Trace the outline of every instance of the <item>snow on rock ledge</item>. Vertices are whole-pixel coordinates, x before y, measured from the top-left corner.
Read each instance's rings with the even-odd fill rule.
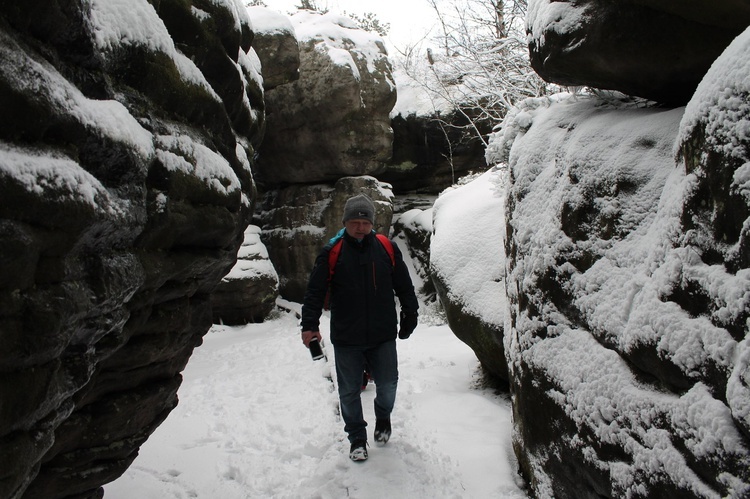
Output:
[[[514,409],[514,446],[524,473],[538,497],[647,497],[660,494],[675,497],[744,497],[750,494],[750,410],[748,330],[750,326],[749,211],[747,163],[750,159],[747,64],[750,55],[747,32],[738,38],[713,66],[686,110],[636,108],[627,102],[568,97],[524,102],[508,117],[491,153],[509,159],[510,183],[507,211],[507,288],[510,314],[505,333]],[[675,162],[675,140],[684,165]]]

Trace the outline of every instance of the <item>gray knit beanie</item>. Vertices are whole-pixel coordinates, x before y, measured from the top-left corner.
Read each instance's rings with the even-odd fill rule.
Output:
[[[375,208],[371,199],[364,194],[359,194],[359,195],[349,198],[345,205],[342,223],[354,219],[368,219],[374,226],[374,220]]]

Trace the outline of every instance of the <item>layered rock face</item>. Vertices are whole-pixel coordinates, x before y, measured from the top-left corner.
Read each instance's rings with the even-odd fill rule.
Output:
[[[180,372],[211,323],[210,292],[233,265],[252,211],[254,186],[250,163],[263,132],[263,90],[252,45],[250,22],[239,2],[227,1],[93,2],[62,0],[54,3],[0,1],[0,107],[5,113],[0,126],[0,406],[0,498],[100,497],[100,486],[120,475],[137,455],[138,448],[176,405]]]
[[[290,18],[295,26],[300,48],[300,76],[299,81],[270,90],[267,94],[268,135],[262,146],[258,163],[258,180],[268,186],[289,183],[333,182],[343,176],[370,175],[382,170],[391,153],[392,141],[389,113],[397,98],[385,47],[379,37],[358,29],[351,19],[331,14],[322,15],[306,11],[301,11]]]
[[[593,98],[525,101],[506,121],[504,143],[511,181],[506,208],[507,291],[510,312],[504,342],[509,361],[514,417],[514,448],[536,497],[747,497],[750,492],[750,271],[750,142],[748,138],[750,29],[735,40],[708,72],[687,107],[667,110]]]
[[[711,64],[731,41],[750,24],[750,4],[733,0],[724,0],[710,3],[697,1],[679,2],[663,0],[641,0],[608,2],[599,0],[567,1],[535,0],[528,3],[527,30],[530,39],[529,48],[532,67],[545,80],[567,86],[587,86],[614,90],[668,104],[685,105]]]

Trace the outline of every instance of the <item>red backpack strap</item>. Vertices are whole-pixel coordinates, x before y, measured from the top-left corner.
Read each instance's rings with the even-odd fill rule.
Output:
[[[334,273],[335,267],[337,261],[343,245],[343,239],[339,239],[331,248],[328,255],[329,273],[328,280],[330,284],[332,278]]]
[[[389,256],[391,260],[393,266],[395,267],[395,254],[394,249],[392,243],[388,237],[382,234],[377,233],[376,236],[377,238],[385,249]]]

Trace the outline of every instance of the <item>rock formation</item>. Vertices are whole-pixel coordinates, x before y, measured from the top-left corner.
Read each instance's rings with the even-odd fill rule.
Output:
[[[451,329],[457,337],[470,346],[484,367],[495,377],[504,380],[508,380],[508,369],[503,341],[505,310],[504,254],[502,249],[503,203],[502,193],[503,177],[499,171],[488,171],[472,182],[446,191],[436,201],[433,210],[433,230],[430,249],[430,274]]]
[[[389,187],[367,174],[382,170],[391,155],[392,139],[389,117],[396,95],[390,66],[382,39],[376,35],[360,30],[350,19],[335,15],[301,11],[291,17],[299,44],[299,80],[267,91],[268,133],[258,155],[258,177],[264,192],[258,223],[262,228],[262,239],[280,276],[280,293],[285,299],[301,302],[315,258],[326,241],[342,228],[341,217],[346,199],[362,191],[374,198],[378,211],[375,230],[388,234],[392,216],[392,194]]]
[[[248,7],[248,12],[252,19],[254,32],[253,47],[261,63],[264,89],[269,90],[299,79],[300,51],[293,25],[287,16],[262,7]]]
[[[750,359],[748,336],[750,321],[750,194],[750,144],[746,130],[750,117],[749,94],[750,29],[745,31],[716,61],[685,109],[641,108],[631,102],[593,98],[528,100],[505,120],[503,146],[508,161],[510,182],[506,211],[507,292],[510,312],[504,338],[509,365],[514,416],[514,447],[522,470],[537,497],[746,497],[750,492]]]
[[[268,253],[260,238],[260,228],[251,224],[245,231],[244,241],[238,252],[237,261],[231,271],[224,277],[211,295],[211,301],[213,313],[213,322],[217,324],[238,325],[254,322],[263,322],[274,309],[279,289],[279,280],[277,272],[269,260]]]
[[[331,14],[323,15],[302,10],[291,18],[295,26],[300,48],[300,78],[296,82],[275,88],[266,93],[268,134],[260,150],[257,179],[268,189],[280,184],[334,182],[342,176],[370,175],[382,170],[391,154],[392,142],[389,113],[395,102],[396,94],[389,61],[382,40],[377,36],[358,29],[351,19]]]
[[[436,194],[456,183],[458,179],[472,172],[487,170],[484,154],[484,145],[474,132],[466,131],[467,119],[462,113],[454,112],[444,116],[410,114],[406,116],[399,114],[393,117],[391,122],[394,135],[392,157],[384,171],[377,175],[380,180],[390,183],[397,194],[412,192]],[[486,136],[491,132],[491,126],[486,123],[477,123],[480,132]]]
[[[696,1],[678,2],[659,0],[640,0],[609,2],[599,0],[569,1],[535,0],[529,3],[527,27],[532,68],[545,80],[567,86],[586,86],[614,90],[668,104],[683,105],[688,101],[709,67],[729,43],[750,24],[750,5],[732,0],[723,0],[709,3]]]
[[[181,370],[211,324],[210,292],[233,265],[255,201],[251,162],[262,135],[264,101],[249,19],[237,1],[225,1],[93,2],[62,0],[51,3],[0,1],[0,107],[5,112],[0,127],[0,407],[0,498],[101,497],[101,485],[119,476],[137,455],[138,449],[176,404]]]

